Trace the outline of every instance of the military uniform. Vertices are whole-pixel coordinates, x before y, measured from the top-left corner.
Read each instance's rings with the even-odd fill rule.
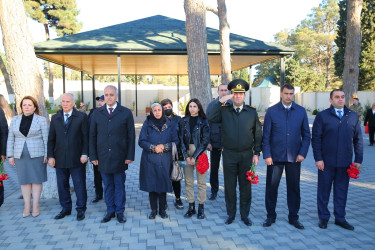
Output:
[[[247,218],[249,214],[251,201],[251,184],[246,178],[246,172],[251,168],[253,155],[259,155],[262,148],[262,131],[260,122],[255,108],[244,104],[241,111],[237,113],[235,104],[224,106],[217,100],[207,114],[208,118],[211,122],[222,124],[221,132],[222,134],[223,156],[224,181],[225,191],[225,199],[228,217],[234,218],[236,213],[237,196],[236,194],[237,178],[239,183],[240,199],[240,213],[242,219]],[[249,86],[245,81],[237,79],[228,84],[228,90],[235,92],[244,92],[248,90]]]
[[[350,109],[357,113],[359,118],[360,123],[361,122],[363,117],[363,109],[361,105],[360,104],[359,102],[358,105],[354,105],[354,104],[349,107],[349,109]]]

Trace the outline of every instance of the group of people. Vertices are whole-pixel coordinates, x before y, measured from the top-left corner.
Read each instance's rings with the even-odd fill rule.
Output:
[[[174,204],[177,209],[184,209],[181,197],[181,182],[170,180],[173,163],[173,148],[177,149],[178,158],[184,174],[186,197],[189,205],[184,217],[188,218],[196,214],[198,219],[205,219],[204,206],[206,199],[206,171],[198,171],[199,157],[208,150],[211,156],[210,175],[211,193],[208,198],[215,201],[219,188],[218,171],[222,154],[223,161],[225,200],[227,215],[225,224],[231,224],[236,218],[237,199],[236,188],[239,183],[239,204],[241,220],[250,227],[253,223],[249,217],[251,201],[251,184],[246,178],[250,166],[258,163],[261,151],[267,167],[265,205],[267,213],[263,226],[269,228],[277,219],[276,207],[279,183],[284,169],[286,174],[288,214],[289,223],[299,229],[305,229],[299,219],[301,163],[305,160],[311,141],[318,174],[317,203],[320,229],[326,228],[330,217],[328,204],[332,186],[334,207],[335,224],[351,231],[355,228],[345,220],[345,209],[349,183],[347,170],[353,161],[353,147],[355,165],[360,168],[363,158],[363,139],[357,113],[345,107],[345,92],[337,89],[331,91],[329,100],[332,106],[316,115],[311,136],[306,110],[293,101],[294,87],[288,84],[281,87],[280,102],[268,109],[265,115],[263,129],[255,108],[245,104],[245,94],[249,87],[247,81],[236,79],[227,84],[218,86],[218,98],[212,101],[204,112],[201,102],[195,97],[188,102],[183,119],[173,113],[172,101],[168,99],[153,104],[140,132],[138,143],[142,150],[139,176],[140,190],[148,192],[151,211],[148,219],[154,219],[158,215],[162,218],[168,218],[166,193],[173,191],[176,197]],[[33,97],[24,97],[21,102],[22,114],[13,118],[9,130],[6,154],[4,150],[4,132],[1,133],[1,156],[7,156],[11,164],[16,167],[25,203],[23,217],[40,215],[39,199],[43,183],[46,179],[46,162],[56,170],[58,192],[62,210],[54,219],[60,219],[71,214],[72,206],[69,183],[69,177],[73,178],[73,183],[77,198],[77,220],[84,220],[87,200],[85,165],[89,158],[94,167],[95,198],[92,202],[97,202],[104,197],[107,210],[102,222],[107,222],[116,217],[121,224],[127,221],[124,215],[126,196],[125,191],[126,169],[134,161],[135,147],[135,133],[133,117],[131,111],[117,102],[118,93],[116,87],[109,85],[104,90],[104,95],[97,98],[100,107],[90,111],[89,116],[74,109],[74,95],[67,93],[62,96],[62,110],[53,116],[49,130],[46,118],[39,116],[37,103]],[[196,171],[198,212],[196,210],[194,188],[194,173]],[[31,193],[33,198],[33,206],[31,214]]]

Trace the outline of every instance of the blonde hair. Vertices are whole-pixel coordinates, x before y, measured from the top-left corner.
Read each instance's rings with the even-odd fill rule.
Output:
[[[0,96],[0,106],[3,110],[5,114],[5,116],[8,122],[9,123],[13,115],[12,110],[11,110],[7,101],[3,95],[1,93]]]

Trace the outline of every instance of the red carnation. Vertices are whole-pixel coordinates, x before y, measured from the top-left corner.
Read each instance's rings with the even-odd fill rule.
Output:
[[[196,168],[199,173],[203,175],[209,168],[209,164],[207,155],[204,153],[202,153],[198,158],[198,162]]]

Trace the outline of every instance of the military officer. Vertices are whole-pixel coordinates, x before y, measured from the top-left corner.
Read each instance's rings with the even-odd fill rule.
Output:
[[[359,121],[362,122],[363,113],[363,109],[359,101],[359,98],[355,97],[353,97],[353,104],[348,108],[350,109],[357,113],[359,118]]]
[[[228,88],[233,94],[223,96],[217,100],[207,114],[208,118],[211,122],[222,124],[223,165],[224,173],[224,177],[225,199],[228,216],[224,224],[231,224],[235,218],[236,212],[237,197],[236,193],[237,179],[239,183],[240,199],[240,211],[241,219],[246,226],[251,226],[252,222],[248,217],[250,211],[251,199],[251,184],[246,178],[246,173],[250,168],[253,162],[257,164],[259,159],[259,155],[262,149],[262,134],[261,125],[255,108],[244,104],[245,93],[249,88],[249,84],[245,81],[241,79],[235,79],[228,84]],[[221,105],[232,98],[232,104],[224,106]]]

